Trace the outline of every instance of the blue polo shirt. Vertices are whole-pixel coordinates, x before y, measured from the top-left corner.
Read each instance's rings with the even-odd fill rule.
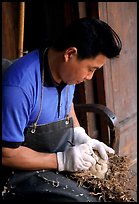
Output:
[[[10,147],[17,147],[24,142],[24,132],[25,128],[35,122],[40,110],[40,104],[42,85],[41,77],[40,60],[40,54],[39,50],[34,50],[28,54],[23,57],[19,59],[11,65],[3,75],[2,102],[2,140],[3,146]],[[75,85],[68,85],[63,83],[59,84],[55,83],[51,74],[48,64],[47,53],[46,54],[44,71],[45,69],[45,83],[43,89],[42,111],[39,119],[37,124],[46,124],[60,120],[65,118],[66,114],[66,106],[69,114],[71,106],[73,100]]]

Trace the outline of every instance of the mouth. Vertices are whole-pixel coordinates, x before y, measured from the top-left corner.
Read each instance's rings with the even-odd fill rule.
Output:
[[[85,81],[77,81],[77,84],[79,84]]]

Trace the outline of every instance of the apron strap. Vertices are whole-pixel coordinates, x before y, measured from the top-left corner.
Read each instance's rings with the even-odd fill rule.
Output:
[[[42,72],[41,76],[42,80],[41,92],[40,105],[40,109],[37,117],[35,122],[32,124],[32,128],[31,133],[35,133],[37,124],[41,114],[42,110],[42,105],[43,95],[44,81],[44,57],[48,48],[45,48],[44,52],[43,50],[42,63]],[[68,95],[69,85],[67,85],[66,90],[66,100],[67,98],[66,103],[66,124],[69,124],[70,121],[68,111]],[[41,63],[41,60],[40,61]]]
[[[44,80],[44,57],[47,49],[46,47],[43,53],[42,62],[42,77],[41,75],[42,79],[41,93],[40,104],[40,109],[37,117],[36,120],[32,125],[33,127],[31,131],[33,133],[35,133],[37,124],[41,114],[42,110],[42,106],[43,94]]]
[[[70,120],[70,118],[68,112],[68,97],[69,89],[69,85],[67,85],[66,90],[66,124],[69,124]]]

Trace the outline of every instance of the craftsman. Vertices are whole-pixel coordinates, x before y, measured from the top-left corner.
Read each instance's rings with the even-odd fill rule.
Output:
[[[10,175],[4,187],[3,199],[11,201],[17,200],[22,201],[33,201],[31,200],[58,202],[97,202],[98,200],[94,197],[89,195],[89,191],[83,187],[77,186],[76,182],[69,179],[65,176],[64,172],[70,172],[86,170],[96,163],[96,157],[93,157],[93,149],[98,151],[103,160],[108,159],[107,152],[114,153],[114,150],[98,140],[91,138],[80,125],[75,115],[73,101],[75,85],[87,80],[91,80],[95,71],[103,66],[108,59],[118,57],[122,47],[120,38],[112,28],[106,23],[97,19],[82,18],[69,25],[53,42],[48,43],[18,59],[6,70],[3,76],[2,117],[2,162],[4,169],[10,170]]]

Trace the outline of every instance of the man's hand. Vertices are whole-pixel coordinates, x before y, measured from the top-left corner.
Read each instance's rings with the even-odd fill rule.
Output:
[[[61,171],[69,171],[71,172],[85,170],[89,169],[91,166],[96,164],[96,160],[90,155],[94,152],[93,151],[89,144],[83,144],[75,146],[74,146],[67,149],[66,151],[62,152],[58,152],[57,154],[58,170]]]
[[[113,149],[109,147],[105,144],[104,143],[99,141],[95,139],[91,139],[85,132],[84,128],[80,127],[75,127],[74,130],[74,144],[76,145],[83,144],[87,143],[88,144],[93,148],[91,149],[97,150],[102,158],[102,159],[107,160],[108,158],[107,152],[112,153],[114,154],[114,150]]]

